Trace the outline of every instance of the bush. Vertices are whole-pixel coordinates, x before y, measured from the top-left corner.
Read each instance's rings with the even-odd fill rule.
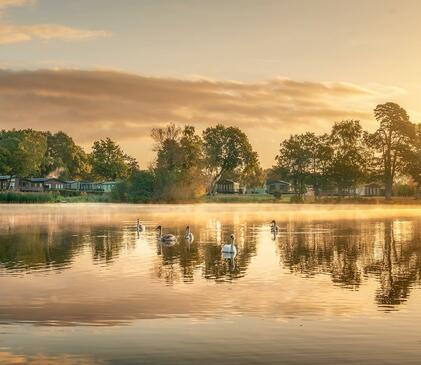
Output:
[[[290,199],[290,203],[302,203],[304,202],[304,198],[302,196],[296,195],[292,195]]]
[[[10,192],[0,192],[0,202],[5,203],[50,203],[59,201],[58,195],[50,193],[32,193]]]
[[[112,199],[116,201],[137,203],[138,202],[147,202],[151,201],[153,195],[153,191],[155,182],[154,176],[151,172],[147,171],[139,171],[132,174],[127,180],[119,182],[113,189],[111,195]]]

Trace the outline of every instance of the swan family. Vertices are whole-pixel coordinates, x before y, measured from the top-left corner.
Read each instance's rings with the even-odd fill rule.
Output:
[[[157,234],[157,238],[158,242],[169,245],[173,245],[177,241],[177,237],[173,234],[169,233],[163,234],[162,226],[160,225],[156,227]],[[230,242],[223,245],[222,248],[222,253],[236,256],[237,250],[235,243],[235,235],[231,233],[230,238]],[[194,236],[191,230],[190,226],[186,226],[184,238],[187,242],[192,243],[194,239]],[[280,229],[275,220],[272,220],[270,227],[271,233],[275,236],[277,235]],[[136,227],[137,233],[145,231],[145,226],[137,219]]]

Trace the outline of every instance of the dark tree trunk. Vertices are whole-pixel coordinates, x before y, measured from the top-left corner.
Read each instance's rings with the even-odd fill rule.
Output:
[[[388,174],[387,174],[385,178],[385,199],[387,200],[391,200],[392,196],[393,182],[392,176]]]

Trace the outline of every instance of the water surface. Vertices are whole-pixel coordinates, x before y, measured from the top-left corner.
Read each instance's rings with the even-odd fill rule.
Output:
[[[162,205],[156,206],[93,204],[66,205],[0,205],[0,364],[199,364],[280,364],[418,364],[421,356],[421,280],[421,210],[413,207],[311,206],[277,205]],[[155,228],[159,224],[179,238],[171,248],[158,243]],[[238,253],[235,258],[222,256],[221,247],[233,232],[236,236]],[[193,243],[183,241],[185,225],[190,225],[195,236]],[[280,230],[276,237],[271,233],[269,223],[273,218],[277,220]],[[137,233],[135,225],[137,217],[146,225],[145,232]]]

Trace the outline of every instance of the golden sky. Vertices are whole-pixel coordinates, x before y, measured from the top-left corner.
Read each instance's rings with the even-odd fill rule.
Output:
[[[247,132],[265,167],[270,166],[278,150],[279,142],[290,134],[308,131],[327,132],[333,123],[345,118],[360,119],[367,130],[375,128],[372,111],[378,102],[396,101],[406,108],[414,121],[419,121],[421,112],[418,106],[421,77],[419,66],[421,30],[418,24],[421,13],[421,3],[414,0],[379,0],[365,1],[307,0],[155,1],[65,0],[0,0],[0,128],[24,128],[64,130],[89,149],[93,140],[109,136],[117,141],[145,167],[152,159],[150,129],[171,122],[192,124],[200,130],[212,124],[221,123],[239,126]]]

